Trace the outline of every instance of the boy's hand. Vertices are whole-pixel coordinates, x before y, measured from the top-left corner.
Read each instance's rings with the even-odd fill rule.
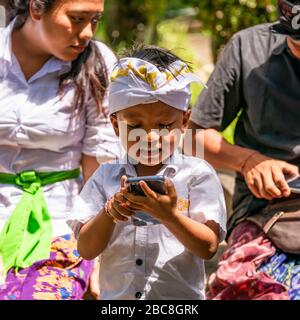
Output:
[[[139,183],[146,196],[137,196],[132,194],[127,191],[126,186],[126,178],[124,175],[122,178],[122,186],[121,190],[124,201],[123,204],[131,211],[143,211],[150,214],[152,217],[157,219],[161,221],[167,221],[171,220],[174,216],[178,214],[177,205],[177,193],[174,185],[170,179],[166,180],[165,184],[167,189],[167,195],[162,195],[151,190],[144,180]]]
[[[121,192],[117,192],[110,200],[107,205],[107,210],[110,216],[113,218],[114,222],[123,221],[128,221],[128,217],[129,218],[136,213],[134,211],[126,205],[126,200]],[[121,188],[123,191],[124,187],[126,190],[126,178],[124,175],[121,180]]]

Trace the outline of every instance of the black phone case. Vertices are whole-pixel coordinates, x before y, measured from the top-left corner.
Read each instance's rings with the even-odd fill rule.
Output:
[[[166,190],[164,182],[164,179],[158,180],[148,180],[146,179],[142,181],[144,181],[146,182],[150,189],[160,194],[166,194],[167,191]],[[139,184],[138,180],[137,182],[135,182],[129,183],[127,187],[128,191],[129,192],[135,195],[145,196],[145,195]]]
[[[162,194],[166,194],[167,192],[166,188],[164,183],[165,181],[164,177],[162,177],[156,176],[158,177],[154,177],[134,178],[130,179],[129,177],[127,186],[128,192],[132,193],[132,194],[141,196],[145,196],[145,195],[139,184],[141,180],[145,181],[150,188],[152,190],[158,193]],[[146,213],[138,210],[132,218],[132,221],[135,226],[140,226],[138,227],[147,226],[160,224],[162,223],[148,214]]]

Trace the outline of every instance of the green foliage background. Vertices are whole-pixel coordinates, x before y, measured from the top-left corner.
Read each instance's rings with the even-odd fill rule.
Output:
[[[159,42],[158,27],[163,20],[182,16],[192,16],[202,22],[198,32],[205,32],[211,34],[214,57],[216,59],[219,51],[230,38],[233,34],[242,29],[261,23],[275,21],[277,18],[277,0],[170,0],[110,0],[106,2],[105,20],[101,34],[102,38],[109,42],[115,50],[129,44],[133,41],[143,41],[146,43],[155,43]]]
[[[187,36],[187,32],[197,32],[211,37],[213,58],[215,63],[220,52],[234,33],[251,26],[262,23],[275,21],[278,17],[277,6],[277,0],[157,0],[107,0],[105,4],[105,13],[103,21],[100,25],[98,36],[109,44],[117,52],[124,47],[129,47],[134,41],[143,42],[147,44],[157,44],[172,50],[181,57],[187,61],[191,62],[195,69],[200,67],[192,51]],[[234,143],[234,131],[238,117],[233,122],[222,134],[229,142]],[[196,84],[192,86],[192,106],[194,105],[202,89],[201,85]],[[180,19],[189,19],[189,21],[197,21],[197,27],[192,30],[187,30],[187,25],[182,23]]]

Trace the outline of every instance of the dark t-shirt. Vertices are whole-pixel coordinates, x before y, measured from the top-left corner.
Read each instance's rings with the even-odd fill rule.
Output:
[[[222,131],[234,120],[241,108],[243,111],[238,121],[235,133],[235,143],[240,146],[258,151],[265,155],[273,158],[287,161],[300,166],[300,60],[294,57],[288,49],[286,35],[280,33],[278,23],[262,24],[242,31],[234,35],[224,50],[211,77],[208,82],[208,89],[203,91],[192,113],[190,120],[204,128],[214,128]],[[234,213],[228,224],[229,230],[248,215],[255,212],[266,205],[267,201],[258,199],[253,196],[247,187],[242,176],[238,175],[236,181],[236,187],[233,202]]]

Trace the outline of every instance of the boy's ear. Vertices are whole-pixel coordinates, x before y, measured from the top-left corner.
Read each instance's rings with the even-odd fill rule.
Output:
[[[186,111],[183,114],[182,132],[184,133],[184,130],[188,128],[190,116],[191,115],[191,111],[190,109]]]
[[[116,135],[119,137],[119,128],[118,123],[117,116],[116,114],[112,114],[110,117],[110,120],[111,122]]]
[[[36,9],[34,2],[33,4],[33,1],[30,1],[29,8],[30,15],[33,21],[37,21],[41,19],[42,15],[39,11],[38,13],[37,7]]]

